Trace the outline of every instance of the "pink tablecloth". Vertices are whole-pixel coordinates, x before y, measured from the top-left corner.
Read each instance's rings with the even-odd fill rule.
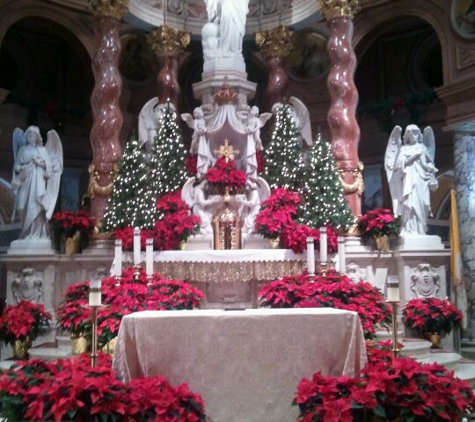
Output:
[[[163,375],[174,385],[186,382],[193,391],[201,395],[205,401],[207,413],[213,422],[294,422],[298,413],[297,408],[291,406],[299,381],[304,377],[310,378],[318,370],[328,375],[354,375],[366,364],[366,352],[362,329],[356,313],[331,309],[250,309],[242,311],[208,310],[186,311],[148,311],[129,315],[123,318],[119,333],[114,360],[114,367],[125,380],[148,375]]]

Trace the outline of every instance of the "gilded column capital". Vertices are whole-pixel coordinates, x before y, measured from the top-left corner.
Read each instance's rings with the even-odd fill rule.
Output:
[[[172,28],[166,25],[162,25],[150,32],[147,37],[147,41],[158,57],[165,57],[176,56],[187,48],[190,43],[190,33]]]
[[[293,42],[295,37],[295,33],[287,27],[283,25],[277,27],[272,29],[255,32],[255,41],[265,55],[269,57],[284,57],[289,54],[293,47]]]
[[[92,12],[95,16],[102,17],[111,17],[120,20],[125,16],[128,10],[129,4],[129,0],[89,0],[89,7]]]
[[[317,6],[327,21],[335,18],[342,17],[348,17],[352,19],[361,9],[359,4],[359,0],[317,0]]]

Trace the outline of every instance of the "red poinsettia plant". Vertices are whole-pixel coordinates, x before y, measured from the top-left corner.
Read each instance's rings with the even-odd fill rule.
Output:
[[[316,248],[320,249],[320,229],[315,229],[303,224],[299,224],[293,221],[293,222],[285,226],[282,231],[281,238],[281,243],[284,248],[290,249],[296,253],[303,253],[307,247],[307,238],[312,236]],[[338,236],[331,226],[327,226],[327,253],[335,253],[338,249]]]
[[[311,278],[306,274],[285,277],[274,281],[262,287],[259,292],[259,306],[276,308],[311,307],[330,307],[358,312],[366,339],[374,338],[378,326],[390,324],[390,313],[383,294],[374,286],[366,282],[355,283],[350,278],[335,271],[329,271],[326,276],[318,276]]]
[[[359,218],[358,225],[358,229],[363,237],[366,238],[379,237],[385,235],[398,235],[400,228],[400,218],[395,218],[390,209],[377,208],[364,214]]]
[[[68,359],[49,362],[37,360],[22,363],[0,375],[0,417],[10,421],[55,421],[72,420],[78,422],[95,422],[110,421],[123,422],[158,421],[205,422],[204,402],[200,396],[190,391],[186,383],[173,387],[164,377],[158,376],[137,378],[127,383],[120,381],[116,372],[112,369],[110,356],[99,354],[98,366],[91,369],[89,356],[84,355]]]
[[[422,364],[410,358],[401,358],[391,359],[388,350],[377,352],[370,352],[368,364],[356,378],[345,376],[336,377],[326,376],[319,372],[313,375],[312,379],[301,379],[294,404],[298,405],[300,412],[298,422],[374,422],[378,421],[399,422],[448,422],[459,421],[472,410],[475,404],[475,398],[468,382],[456,378],[452,372],[437,364]]]
[[[219,157],[213,167],[209,168],[205,176],[208,188],[212,193],[217,193],[222,194],[226,188],[229,188],[229,194],[235,194],[242,190],[245,187],[247,179],[246,173],[236,168],[236,163],[234,160],[224,157]]]
[[[448,301],[432,297],[433,298],[413,299],[407,302],[402,311],[403,318],[402,319],[405,325],[421,333],[450,333],[454,327],[460,327],[463,319],[462,312],[452,303]]]
[[[46,334],[50,327],[50,322],[52,318],[51,314],[45,310],[44,305],[35,303],[30,301],[21,301],[15,305],[7,305],[3,310],[0,316],[0,341],[9,344],[13,344],[16,340],[25,341],[34,341],[38,336]]]
[[[138,279],[134,279],[134,271],[132,267],[124,269],[119,285],[114,277],[107,277],[102,280],[102,302],[104,306],[98,311],[98,330],[99,344],[103,346],[117,336],[121,320],[124,316],[134,312],[146,310],[169,310],[192,309],[199,307],[203,296],[201,291],[182,281],[164,279],[160,274],[155,273],[149,281],[146,276],[145,271],[141,268]],[[66,331],[76,336],[89,334],[91,330],[90,320],[91,312],[88,306],[89,282],[85,281],[71,285],[66,289],[63,300],[58,308],[57,317],[59,326]]]
[[[52,215],[51,221],[55,232],[62,234],[67,238],[73,237],[78,232],[85,235],[90,234],[94,227],[94,219],[90,214],[84,211],[63,211],[61,212],[57,212]]]

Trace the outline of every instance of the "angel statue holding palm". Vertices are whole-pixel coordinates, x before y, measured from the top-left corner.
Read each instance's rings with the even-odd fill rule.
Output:
[[[47,142],[45,147],[38,126],[29,126],[25,132],[19,128],[15,129],[13,135],[14,166],[12,182],[12,187],[16,194],[15,207],[13,219],[18,215],[22,224],[21,228],[20,239],[34,240],[50,238],[48,224],[54,211],[58,194],[63,167],[63,155],[61,141],[56,131],[50,130],[47,135]]]
[[[385,167],[393,205],[394,214],[401,217],[401,236],[410,235],[425,235],[427,228],[427,220],[431,213],[430,200],[430,191],[437,190],[438,182],[436,178],[437,169],[434,164],[435,148],[435,142],[434,133],[431,127],[426,127],[422,133],[417,125],[411,124],[406,127],[403,138],[401,138],[402,130],[401,126],[396,126],[391,133],[385,153]]]

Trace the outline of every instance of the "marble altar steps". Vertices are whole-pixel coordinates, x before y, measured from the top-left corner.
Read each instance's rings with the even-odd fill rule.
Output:
[[[416,338],[404,338],[401,330],[398,334],[399,342],[404,345],[401,351],[401,356],[405,356],[413,358],[422,363],[437,363],[447,368],[448,370],[453,371],[458,378],[468,381],[471,387],[475,389],[475,359],[471,360],[466,357],[457,353],[440,349],[431,349],[431,343],[425,340]],[[383,331],[378,331],[377,336],[379,341],[391,340],[391,332]],[[475,357],[475,345],[474,347],[474,359]]]

